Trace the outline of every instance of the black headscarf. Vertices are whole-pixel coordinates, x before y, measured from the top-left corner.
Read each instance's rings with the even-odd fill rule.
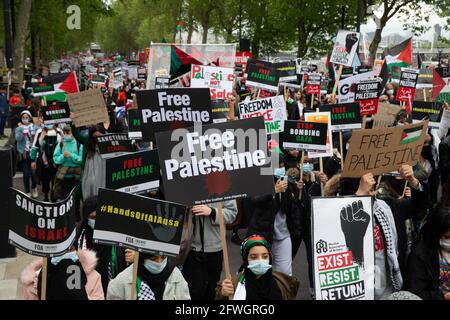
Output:
[[[139,257],[138,277],[149,286],[155,295],[155,300],[162,300],[167,280],[172,273],[175,266],[168,260],[166,266],[160,274],[153,274],[146,269],[144,265],[144,260],[149,258],[154,255],[148,254],[143,254],[141,253]]]
[[[246,268],[244,272],[245,278],[246,300],[282,300],[283,298],[280,289],[272,275],[272,269],[270,269],[263,275],[258,278],[250,269]]]

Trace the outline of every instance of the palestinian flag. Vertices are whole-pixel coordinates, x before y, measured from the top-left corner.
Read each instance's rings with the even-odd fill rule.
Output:
[[[180,49],[177,46],[173,45],[171,47],[171,60],[170,71],[171,81],[178,78],[183,77],[186,73],[190,74],[191,70],[191,64],[202,65],[204,64],[202,63],[190,55]]]
[[[382,79],[379,89],[379,94],[380,96],[383,92],[387,83],[388,83],[390,76],[386,60],[384,60],[382,68],[378,77]]]
[[[269,150],[271,153],[275,153],[274,152],[280,155],[280,157],[284,158],[284,153],[281,149],[277,141],[272,139],[268,143]]]
[[[403,130],[402,137],[400,144],[404,145],[407,144],[415,142],[419,140],[420,140],[423,128],[423,126],[419,126],[412,128]]]
[[[412,49],[412,37],[403,42],[389,49],[384,52],[384,57],[388,65],[388,69],[392,76],[399,78],[400,74],[401,67],[407,67],[411,66],[413,62],[412,55],[413,50]]]
[[[433,83],[432,98],[437,102],[445,102],[450,101],[450,67],[441,67],[433,69]]]
[[[76,93],[80,92],[79,91],[77,78],[75,71],[69,73],[53,74],[43,78],[42,82],[44,83],[53,84],[54,90],[45,93],[45,97],[47,101],[63,101],[63,102],[67,100],[67,94]]]

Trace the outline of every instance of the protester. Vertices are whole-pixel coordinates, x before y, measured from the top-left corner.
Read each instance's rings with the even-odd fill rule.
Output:
[[[188,285],[181,272],[166,256],[154,255],[153,254],[141,253],[139,257],[137,279],[136,288],[132,284],[134,263],[120,273],[117,277],[110,282],[108,287],[107,296],[107,300],[131,300],[131,290],[137,290],[136,299],[139,300],[190,300],[190,297]]]
[[[240,271],[233,279],[224,279],[216,289],[217,299],[226,299],[231,296],[233,300],[294,300],[297,294],[299,284],[297,280],[279,272],[274,271],[271,264],[272,260],[269,243],[264,237],[257,235],[253,235],[246,238],[241,245],[241,254],[243,261]]]
[[[4,130],[6,125],[6,121],[8,116],[9,107],[8,106],[8,101],[5,88],[4,87],[0,87],[0,139],[4,139],[8,137],[4,133]]]

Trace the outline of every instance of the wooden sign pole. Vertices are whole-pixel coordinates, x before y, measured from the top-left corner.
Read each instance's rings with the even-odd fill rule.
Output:
[[[313,109],[314,103],[314,99],[315,95],[313,94],[312,93],[311,100],[311,109]]]
[[[46,296],[47,278],[47,269],[48,259],[47,257],[43,257],[42,260],[41,279],[41,300],[44,301],[46,300]]]
[[[336,94],[338,87],[338,86],[343,69],[343,65],[340,65],[338,71],[336,79],[335,78],[335,83],[333,89],[331,98],[332,98],[333,103],[336,103]]]
[[[403,192],[402,197],[403,199],[405,196],[406,190],[408,186],[408,182],[406,180]]]
[[[320,173],[323,173],[323,159],[321,156],[319,159]],[[321,181],[320,185],[321,183],[321,196],[324,197],[324,185]]]
[[[301,183],[303,180],[303,170],[304,160],[305,152],[306,151],[302,150],[301,162],[300,179]],[[303,199],[302,198],[303,189],[302,189],[299,194],[299,200]]]
[[[223,260],[225,275],[226,279],[230,279],[231,281],[231,274],[229,262],[228,250],[226,238],[225,221],[224,223],[222,208],[222,203],[219,201],[216,205],[219,223],[221,240],[223,252]],[[231,301],[232,297],[232,296],[228,297]]]
[[[362,128],[363,130],[366,129],[366,123],[367,117],[365,114],[362,118]]]
[[[341,168],[343,171],[344,167],[344,162],[343,145],[343,136],[342,131],[339,131],[340,146],[341,162]]]
[[[131,289],[131,300],[136,300],[137,292],[136,284],[137,278],[138,267],[139,257],[139,252],[137,251],[135,251],[133,266],[132,286]]]

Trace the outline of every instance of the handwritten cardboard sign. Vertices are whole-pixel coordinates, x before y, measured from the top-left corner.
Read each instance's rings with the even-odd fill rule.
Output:
[[[68,101],[71,111],[76,115],[72,120],[74,125],[78,127],[95,125],[99,123],[108,122],[109,120],[105,102],[102,94],[100,89],[96,89],[94,90],[90,90],[68,95]]]

